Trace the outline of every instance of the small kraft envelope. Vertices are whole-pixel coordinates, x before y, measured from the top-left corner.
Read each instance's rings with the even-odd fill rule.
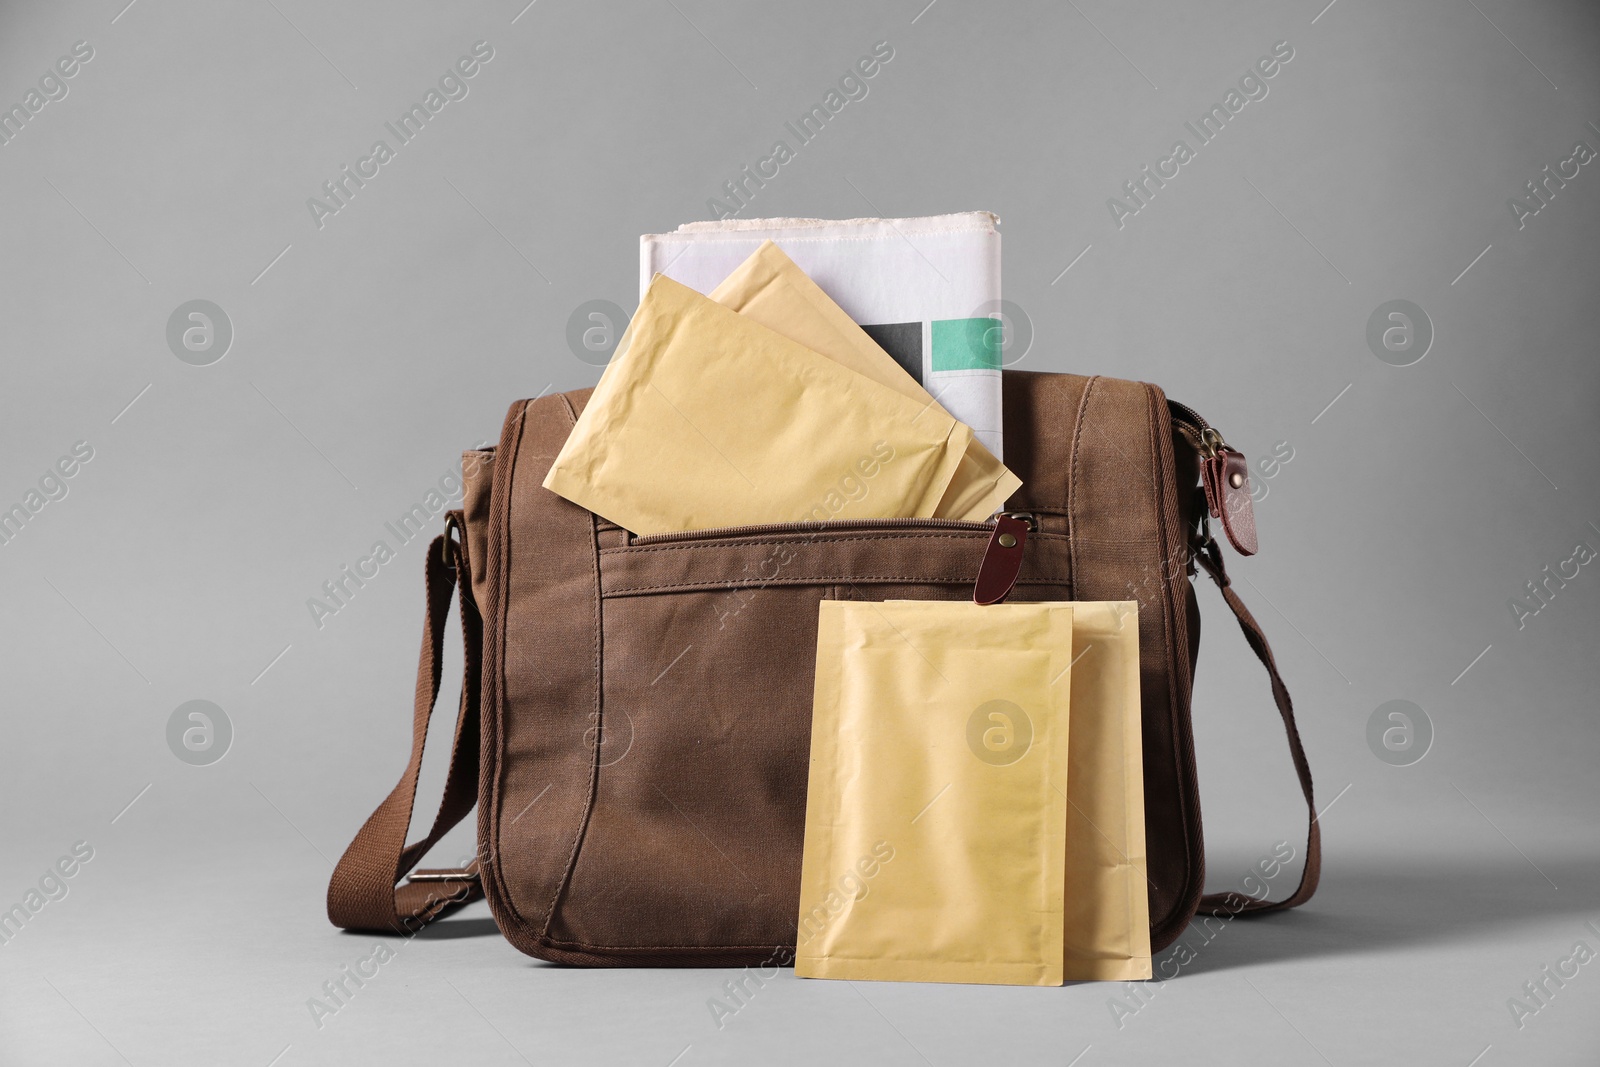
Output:
[[[1048,985],[1063,983],[1063,891],[1067,834],[1068,743],[1073,616],[1070,605],[823,601],[820,606],[810,770],[797,933],[796,975],[817,978]]]
[[[639,535],[658,534],[731,526],[801,521],[933,516],[972,440],[972,431],[935,406],[918,402],[659,274],[652,283],[576,425],[543,482],[545,487]]]
[[[711,299],[922,404],[932,404],[943,412],[931,394],[893,359],[778,247],[769,239],[708,295]],[[969,444],[953,479],[933,513],[933,517],[982,522],[999,509],[1023,483],[975,437]]]

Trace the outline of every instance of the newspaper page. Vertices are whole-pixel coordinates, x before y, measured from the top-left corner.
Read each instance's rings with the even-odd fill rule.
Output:
[[[1003,460],[1001,378],[1001,248],[997,217],[987,211],[917,218],[830,220],[788,218],[709,221],[684,224],[671,233],[641,236],[640,298],[657,272],[707,294],[770,238],[957,420],[967,424],[994,455]]]

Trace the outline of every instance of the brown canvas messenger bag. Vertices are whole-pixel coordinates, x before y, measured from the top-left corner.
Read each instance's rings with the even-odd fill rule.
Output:
[[[463,503],[427,550],[425,619],[409,763],[399,783],[358,832],[331,876],[328,916],[343,929],[410,933],[462,903],[486,896],[500,930],[521,951],[552,962],[617,966],[746,966],[788,961],[795,946],[819,601],[826,599],[970,599],[994,524],[921,519],[798,522],[639,538],[544,489],[540,483],[590,395],[588,388],[512,404],[498,446],[465,454]],[[1017,600],[1135,600],[1139,606],[1145,808],[1152,948],[1171,945],[1198,911],[1232,915],[1277,911],[1309,900],[1319,881],[1320,847],[1310,775],[1288,695],[1262,631],[1231,586],[1206,516],[1213,513],[1242,553],[1256,548],[1246,464],[1200,417],[1144,382],[1006,370],[1004,380],[1005,461],[1024,481],[1006,513],[1030,525],[1012,595]],[[1214,580],[1268,674],[1310,819],[1303,875],[1287,898],[1203,893],[1204,858],[1189,705],[1201,624],[1192,579],[1197,565]],[[429,833],[406,844],[428,725],[440,685],[445,619],[456,592],[465,644],[464,681],[442,803]],[[412,871],[435,842],[477,806],[477,857],[462,868]],[[870,491],[870,479],[854,479],[839,492]]]

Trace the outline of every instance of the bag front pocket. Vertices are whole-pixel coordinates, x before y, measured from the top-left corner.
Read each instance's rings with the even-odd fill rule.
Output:
[[[618,957],[690,964],[762,963],[794,946],[809,753],[818,605],[823,599],[961,599],[969,596],[992,525],[911,519],[870,522],[785,524],[653,537],[599,550],[603,677],[593,736],[594,795],[567,889],[549,930],[556,942]],[[1018,599],[1066,599],[1067,541],[1061,533],[1030,538]]]

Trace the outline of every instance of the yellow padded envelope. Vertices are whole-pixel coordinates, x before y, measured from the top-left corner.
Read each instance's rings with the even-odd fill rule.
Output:
[[[1064,921],[1066,980],[1134,980],[1152,978],[1145,837],[1137,602],[1073,602],[1071,695]]]
[[[810,771],[797,933],[796,975],[804,977],[881,980],[1056,985],[1063,981],[1063,882],[1066,834],[1072,607],[1064,604],[1006,604],[983,607],[967,602],[897,601],[882,603],[823,600],[820,605]]]
[[[584,411],[543,482],[545,487],[639,535],[773,522],[933,516],[972,439],[971,430],[932,405],[918,402],[658,274],[653,281]]]
[[[1035,723],[1001,707],[980,715],[964,746],[948,744],[949,724],[938,708],[961,675],[947,666],[925,617],[938,614],[961,629],[946,634],[971,655],[974,647],[1019,651],[1041,640],[1041,633],[976,605],[894,601],[881,604],[822,604],[810,778],[815,804],[808,803],[797,962],[799,976],[965,981],[1013,981],[1020,969],[946,958],[953,926],[974,921],[1001,898],[972,878],[961,877],[963,824],[929,822],[955,789],[945,789],[906,828],[898,816],[913,800],[934,792],[936,772],[917,780],[926,747],[942,748],[945,757],[984,753],[994,762],[1040,742]],[[1133,602],[1073,602],[995,607],[1062,610],[1071,614],[1070,640],[1055,632],[1045,639],[1071,649],[1071,660],[1048,668],[1070,687],[1065,780],[1053,782],[1050,804],[1065,804],[1061,977],[1067,980],[1144,980],[1152,977],[1145,849],[1137,604]],[[965,889],[943,905],[954,914],[886,916],[901,908],[901,881],[955,881]],[[925,701],[913,716],[931,726],[885,754],[875,735],[904,728],[893,709]],[[920,947],[917,930],[933,931],[936,959],[897,957],[907,944]],[[1032,878],[1025,861],[995,855],[998,877]],[[992,660],[989,685],[1015,676],[1016,658]],[[1037,820],[1042,809],[1024,794],[1007,799],[1012,811]],[[931,852],[919,843],[932,826],[942,831]],[[905,874],[908,847],[915,861],[935,866]],[[888,655],[864,658],[865,652],[887,641]],[[921,675],[927,689],[906,688],[906,680]],[[875,672],[859,666],[875,658],[880,661]],[[973,619],[998,625],[973,630]],[[915,787],[894,786],[909,776]]]
[[[898,364],[772,241],[767,241],[709,294],[710,298],[799,343],[921,403],[938,405],[930,393]],[[1022,484],[1020,480],[975,438],[970,441],[950,485],[933,513],[935,517],[971,521],[986,521]]]

